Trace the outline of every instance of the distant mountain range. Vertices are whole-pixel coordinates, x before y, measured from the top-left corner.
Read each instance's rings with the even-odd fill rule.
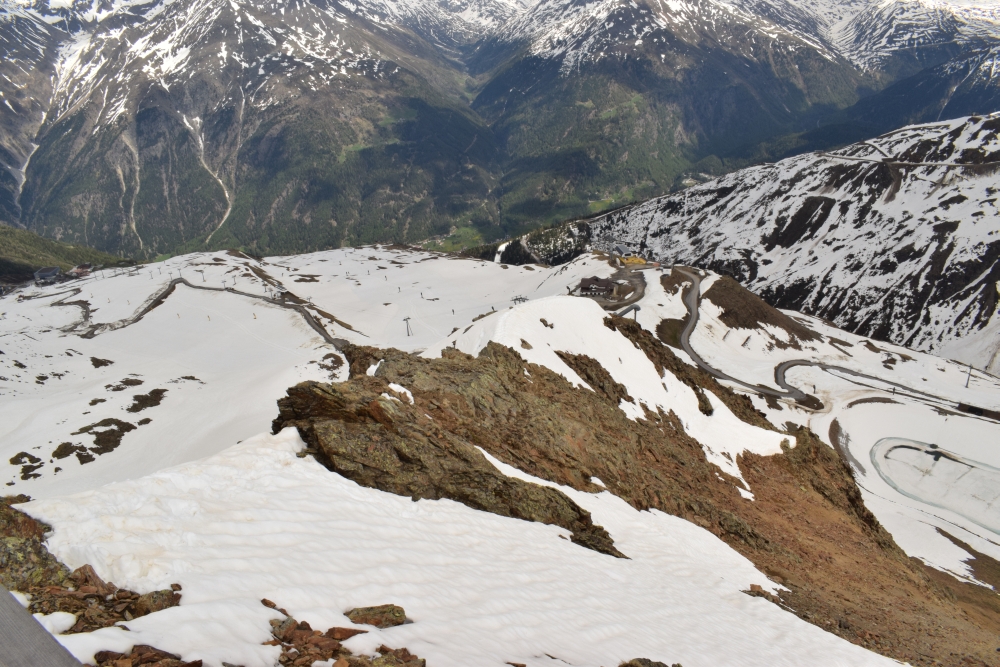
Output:
[[[250,3],[231,0],[45,1],[0,0],[0,221],[66,241],[138,258],[212,247],[240,247],[255,253],[280,253],[384,240],[414,241],[437,235],[488,240],[666,193],[700,174],[717,175],[759,160],[847,142],[903,124],[998,108],[992,61],[1000,39],[1000,14],[994,6],[924,1],[845,2],[546,0],[528,8],[516,0],[336,2],[332,0]]]

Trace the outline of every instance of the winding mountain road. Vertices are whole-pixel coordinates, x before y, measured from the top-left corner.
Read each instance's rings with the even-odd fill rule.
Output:
[[[680,336],[680,342],[683,349],[699,367],[716,377],[741,386],[758,393],[779,398],[791,399],[805,407],[816,410],[823,409],[823,404],[819,399],[789,384],[785,377],[788,370],[796,367],[805,366],[815,367],[828,372],[836,372],[894,387],[902,394],[921,400],[927,400],[955,406],[957,401],[948,399],[879,377],[870,375],[841,366],[803,359],[786,360],[775,367],[774,380],[781,390],[748,383],[712,367],[695,351],[689,340],[698,323],[701,295],[700,291],[701,277],[696,270],[685,267],[675,266],[676,270],[691,280],[692,286],[683,293],[683,300],[688,313],[688,320]]]
[[[120,329],[136,323],[151,311],[162,304],[174,291],[177,286],[182,284],[192,289],[235,294],[262,301],[269,304],[297,312],[306,322],[324,341],[340,351],[348,341],[338,338],[334,338],[307,308],[306,302],[288,291],[284,292],[289,298],[280,300],[228,287],[215,287],[193,284],[182,278],[174,278],[161,290],[149,298],[144,306],[134,315],[119,321],[94,325],[90,323],[90,303],[84,300],[72,301],[67,300],[83,291],[79,288],[73,288],[66,297],[52,303],[53,306],[77,306],[83,310],[83,318],[66,329],[67,333],[72,331],[84,338],[92,338],[100,334]],[[76,331],[82,324],[87,329],[81,333]],[[53,295],[41,295],[27,298],[43,298]]]

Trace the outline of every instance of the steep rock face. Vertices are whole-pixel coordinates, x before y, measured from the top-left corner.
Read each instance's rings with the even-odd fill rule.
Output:
[[[502,490],[514,480],[490,471],[476,448],[537,477],[588,492],[603,492],[593,478],[637,509],[656,509],[686,518],[719,536],[789,590],[772,600],[822,628],[881,653],[922,665],[936,659],[951,666],[992,659],[995,619],[982,611],[996,606],[992,591],[944,578],[932,579],[932,571],[905,557],[866,507],[849,470],[833,450],[803,428],[793,434],[797,445],[776,456],[744,455],[737,460],[756,497],[745,501],[730,483],[720,483],[721,470],[706,460],[704,451],[673,411],[630,420],[618,406],[624,390],[598,362],[583,355],[562,355],[596,390],[575,386],[547,368],[527,363],[513,350],[491,342],[477,358],[446,349],[441,359],[423,359],[394,350],[354,347],[345,350],[351,365],[351,379],[339,385],[298,385],[281,402],[275,427],[296,426],[317,458],[331,469],[362,484],[414,497],[448,497],[485,511],[534,520],[562,504],[555,496],[539,501],[527,515],[512,511],[524,496]],[[677,359],[670,349],[633,321],[613,317],[605,324],[636,345],[661,372],[678,374],[693,391],[718,392],[748,422],[760,416],[738,408],[739,397]],[[976,601],[968,617],[954,600],[956,590]],[[925,631],[932,626],[939,630],[933,638]]]
[[[747,169],[711,182],[594,220],[589,226],[594,245],[605,248],[618,239],[668,261],[685,262],[729,272],[773,304],[825,317],[846,329],[920,349],[938,351],[981,364],[995,363],[996,343],[989,333],[997,308],[997,282],[1000,278],[1000,219],[995,203],[1000,186],[994,173],[1000,160],[1000,118],[989,116],[911,127],[828,154],[812,154]]]
[[[435,419],[380,390],[387,389],[385,382],[362,375],[345,387],[307,382],[289,389],[288,396],[279,402],[280,415],[274,422],[274,432],[288,426],[295,426],[325,464],[333,470],[363,485],[418,499],[452,499],[474,508],[501,515],[561,526],[571,531],[574,542],[610,555],[621,556],[605,530],[591,522],[590,515],[559,491],[507,477],[498,471],[473,445],[474,440],[441,428]],[[349,351],[352,356],[377,354],[373,348]],[[447,415],[451,412],[446,398],[438,408]],[[492,349],[487,353],[494,357],[503,356],[503,350]]]

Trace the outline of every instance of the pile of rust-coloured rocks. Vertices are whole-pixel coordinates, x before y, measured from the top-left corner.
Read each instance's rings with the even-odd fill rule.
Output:
[[[284,614],[286,618],[271,620],[273,638],[265,644],[281,646],[280,664],[289,667],[309,666],[318,661],[334,660],[333,667],[425,667],[425,661],[413,655],[405,648],[393,649],[383,645],[377,649],[378,657],[356,656],[340,642],[367,631],[354,628],[332,627],[325,631],[315,630],[306,622],[299,622],[266,598],[261,603]],[[406,622],[405,611],[396,605],[384,605],[377,607],[367,607],[350,610],[345,614],[354,622],[384,628],[392,627]]]
[[[96,667],[202,667],[202,660],[187,662],[181,661],[180,656],[146,645],[136,645],[126,654],[109,651],[101,651],[95,654]]]
[[[180,586],[174,583],[171,588],[144,594],[118,588],[112,583],[103,581],[89,565],[84,565],[69,575],[62,586],[44,586],[32,587],[25,591],[31,594],[29,610],[33,613],[52,613],[58,611],[71,613],[77,616],[77,623],[68,631],[73,633],[88,632],[175,606],[181,601]]]

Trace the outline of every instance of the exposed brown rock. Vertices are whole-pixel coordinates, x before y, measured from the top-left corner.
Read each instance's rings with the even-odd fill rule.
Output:
[[[366,633],[367,631],[359,629],[351,628],[331,627],[326,634],[333,639],[340,641],[343,641],[357,635]]]
[[[181,660],[179,656],[148,645],[135,645],[129,653],[120,653],[112,651],[98,651],[94,657],[96,667],[202,667],[202,661],[198,660],[187,662]]]
[[[425,667],[425,661],[413,655],[405,648],[393,649],[383,645],[377,649],[379,656],[373,659],[363,656],[354,656],[339,641],[366,631],[333,627],[324,632],[312,629],[308,623],[296,621],[292,616],[281,620],[275,619],[271,621],[273,639],[264,643],[281,647],[279,664],[286,667],[307,667],[318,661],[335,660],[334,667]],[[348,616],[355,612],[358,617],[374,621],[381,619],[390,623],[377,627],[389,627],[400,624],[405,618],[402,608],[392,605],[361,608],[349,611]]]
[[[77,615],[77,622],[70,632],[87,632],[151,613],[178,604],[181,596],[172,589],[140,595],[132,591],[120,589],[111,582],[104,582],[88,563],[72,572],[49,553],[43,543],[44,536],[51,528],[11,506],[30,500],[26,495],[0,498],[0,583],[8,589],[31,594],[29,612],[34,613],[50,613],[61,611]]]
[[[572,532],[572,541],[604,553],[620,556],[606,530],[593,524],[590,515],[558,490],[508,477],[499,472],[461,431],[452,431],[426,416],[428,410],[436,410],[446,419],[451,411],[447,399],[433,407],[419,407],[382,397],[387,388],[386,380],[359,375],[347,383],[332,385],[306,382],[289,389],[287,397],[279,401],[280,415],[274,422],[275,431],[290,425],[296,426],[324,464],[336,472],[362,485],[418,499],[452,499],[472,507],[501,515],[561,526]],[[365,361],[360,364],[351,358],[351,369],[367,363],[370,351],[354,348]],[[494,345],[497,354],[507,356],[506,348]],[[524,367],[517,356],[519,369]]]
[[[177,605],[180,601],[181,595],[170,589],[155,591],[141,595],[132,603],[131,612],[134,617],[142,616]]]
[[[370,625],[380,628],[386,628],[401,625],[407,621],[404,609],[396,605],[388,604],[379,606],[356,608],[344,613],[353,623],[361,625]]]
[[[561,351],[556,351],[557,356],[563,361],[595,391],[600,393],[607,399],[617,405],[622,401],[630,402],[634,400],[628,393],[625,387],[613,379],[608,371],[597,361],[585,355],[576,355]]]

